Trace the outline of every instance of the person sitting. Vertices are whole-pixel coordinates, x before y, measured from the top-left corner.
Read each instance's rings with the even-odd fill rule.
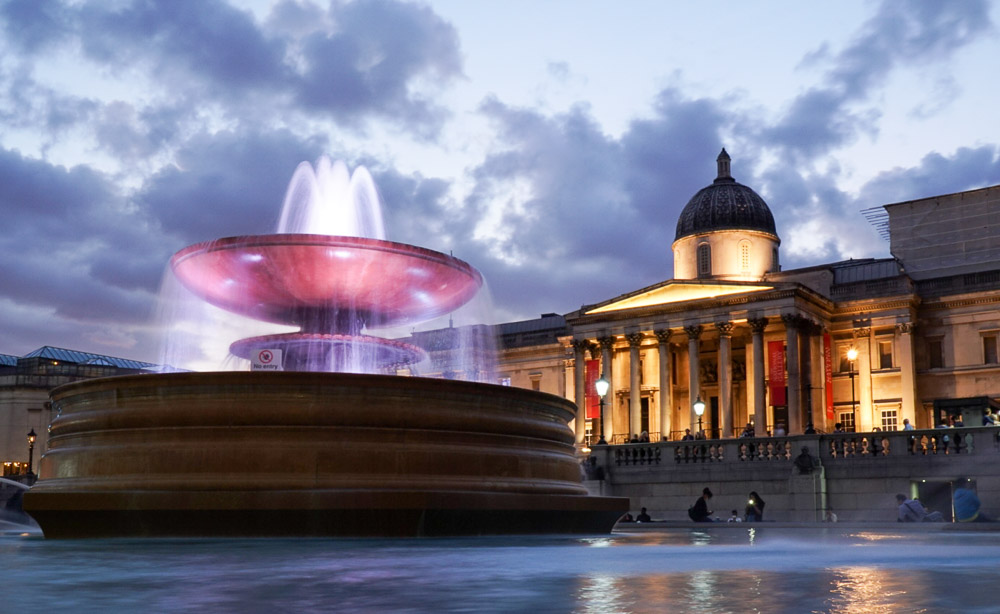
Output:
[[[643,507],[642,506],[640,514],[637,515],[636,520],[637,523],[651,522],[652,520],[647,512],[647,508]]]
[[[955,517],[958,522],[991,522],[992,520],[980,512],[981,503],[969,480],[959,480],[960,486],[956,487],[954,491],[953,498]]]
[[[742,518],[738,517],[738,512],[736,509],[732,509],[730,518],[726,521],[729,523],[735,523],[742,522]]]
[[[755,430],[752,423],[747,423],[746,427],[745,427],[740,436],[742,438],[750,438],[755,437]]]
[[[688,511],[689,516],[693,522],[713,522],[711,515],[713,510],[708,509],[708,502],[713,496],[712,492],[708,487],[704,487],[702,496],[698,498],[694,505]]]
[[[898,522],[942,522],[943,518],[940,512],[929,512],[917,499],[909,499],[905,494],[896,494],[896,500],[899,505],[898,510]]]
[[[631,514],[627,512],[619,519],[619,523],[620,522],[630,523],[635,521]]]
[[[766,504],[756,491],[751,491],[748,498],[748,502],[745,508],[745,517],[747,522],[759,522],[763,520],[763,510]]]
[[[834,523],[838,522],[838,517],[836,513],[831,509],[833,508],[828,507],[825,513],[824,522],[829,522]]]

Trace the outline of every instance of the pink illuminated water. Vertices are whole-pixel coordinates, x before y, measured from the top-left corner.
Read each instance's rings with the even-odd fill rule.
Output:
[[[443,350],[436,335],[433,358],[422,346],[399,337],[399,328],[379,334],[376,330],[405,326],[446,327],[439,319],[462,311],[463,306],[482,303],[482,276],[467,263],[437,251],[386,241],[381,199],[369,172],[361,166],[350,174],[345,164],[321,158],[314,167],[304,162],[295,170],[285,197],[276,234],[223,238],[182,248],[171,260],[171,275],[164,285],[170,334],[164,351],[163,364],[198,370],[226,339],[233,357],[226,357],[227,367],[246,368],[246,362],[263,352],[280,357],[285,370],[378,373],[438,374],[491,382],[494,362],[492,331],[482,320],[467,322]],[[463,339],[472,339],[472,348],[463,346]],[[482,314],[481,306],[471,311]]]

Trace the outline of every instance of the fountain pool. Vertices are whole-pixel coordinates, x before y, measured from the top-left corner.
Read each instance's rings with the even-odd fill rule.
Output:
[[[808,529],[745,529],[717,532],[677,529],[592,536],[493,537],[473,539],[395,540],[259,539],[45,541],[40,539],[0,538],[0,573],[14,590],[5,591],[3,611],[72,611],[79,614],[114,612],[462,612],[709,612],[828,613],[997,612],[993,573],[1000,547],[1000,533],[870,531],[833,527]]]

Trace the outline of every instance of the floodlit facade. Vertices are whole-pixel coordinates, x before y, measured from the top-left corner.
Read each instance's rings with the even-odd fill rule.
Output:
[[[545,390],[577,401],[581,411],[575,425],[578,444],[592,443],[600,433],[612,444],[645,434],[653,441],[680,439],[687,428],[696,433],[700,425],[708,437],[737,437],[749,423],[755,435],[803,433],[810,425],[819,432],[888,430],[902,429],[905,420],[922,429],[961,418],[967,426],[980,426],[985,408],[997,408],[1000,397],[1000,186],[886,205],[867,213],[890,244],[891,258],[850,260],[785,271],[780,270],[780,240],[768,205],[751,189],[732,179],[729,156],[722,150],[717,180],[694,196],[680,215],[673,245],[675,278],[566,313],[564,330],[549,329],[550,339],[559,339],[565,353],[557,356],[551,344],[504,343],[499,367],[503,381],[522,386],[535,375],[562,368],[564,376]],[[610,382],[602,417],[593,382],[602,375]],[[699,398],[706,408],[700,417],[693,408]]]

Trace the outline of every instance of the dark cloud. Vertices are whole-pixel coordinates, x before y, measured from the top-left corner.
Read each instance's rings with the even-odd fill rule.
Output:
[[[333,31],[317,31],[306,37],[300,46],[304,67],[296,84],[296,99],[306,108],[328,112],[339,119],[351,120],[375,112],[403,125],[420,127],[427,135],[436,132],[445,115],[444,110],[413,91],[415,81],[421,78],[438,83],[446,82],[462,74],[457,32],[427,7],[381,0],[370,0],[362,2],[333,3],[330,16],[337,26]]]
[[[313,160],[326,150],[326,141],[319,137],[301,138],[286,130],[263,133],[232,133],[202,134],[190,139],[177,153],[176,164],[165,167],[150,177],[135,196],[135,202],[160,224],[162,230],[172,235],[178,243],[177,249],[190,243],[228,236],[274,232],[286,187],[299,160]]]
[[[918,166],[910,168],[898,168],[881,173],[864,185],[856,204],[859,209],[920,198],[946,194],[993,185],[1000,184],[1000,147],[993,145],[985,145],[974,148],[960,148],[952,155],[946,156],[936,152],[928,154],[922,158]]]
[[[70,29],[67,20],[68,15],[60,3],[31,0],[7,0],[0,4],[0,23],[5,39],[21,52],[35,53],[62,40]]]

